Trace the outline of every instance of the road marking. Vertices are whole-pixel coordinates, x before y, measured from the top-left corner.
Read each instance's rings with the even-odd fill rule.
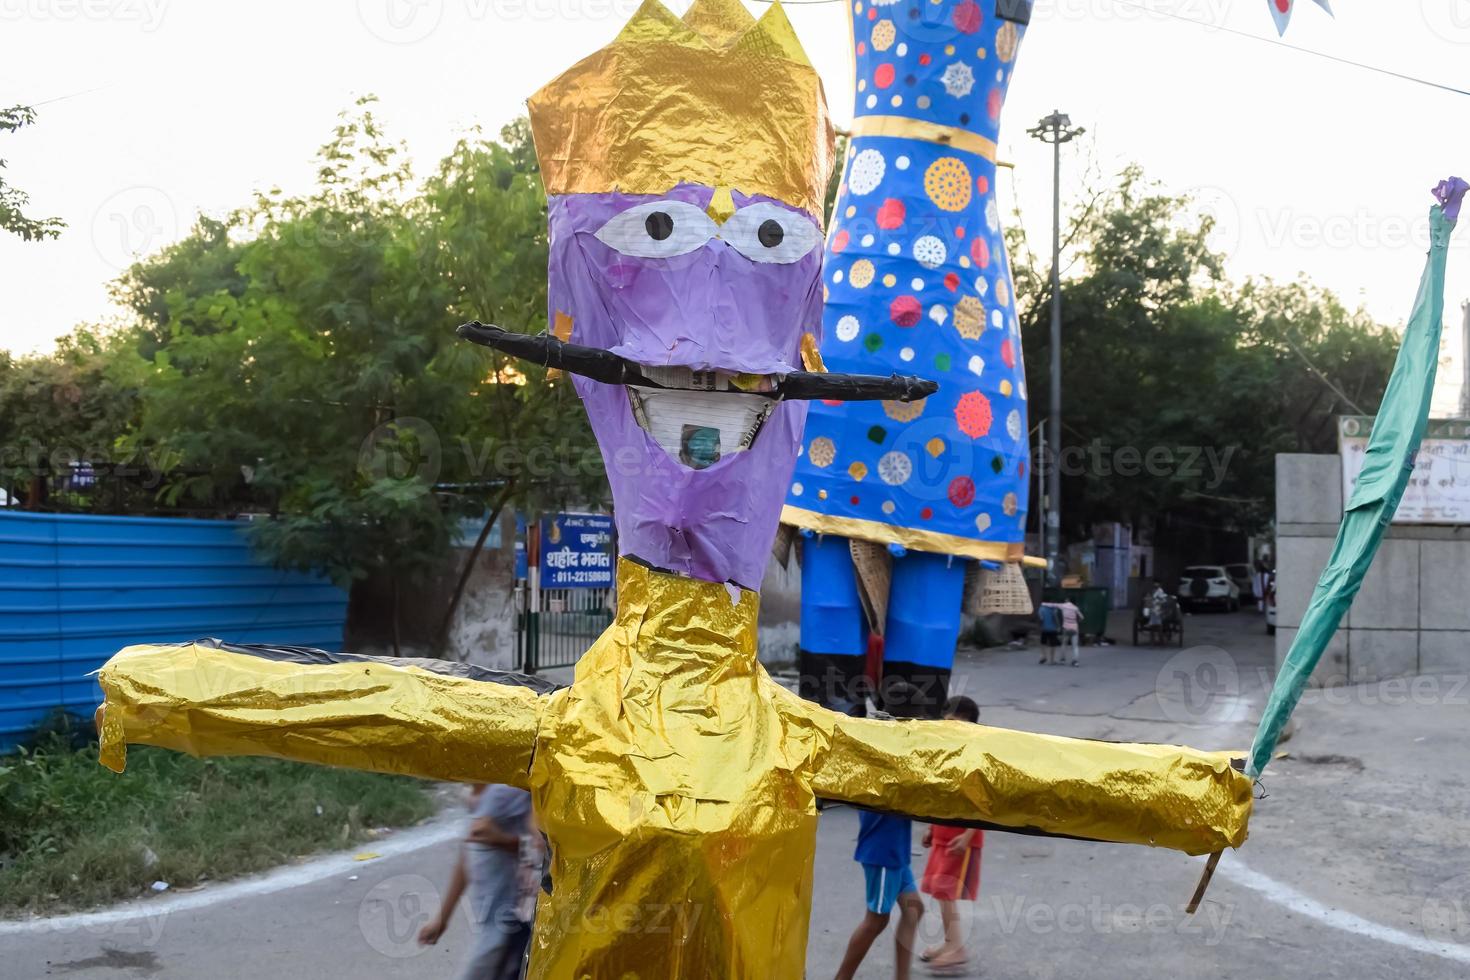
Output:
[[[175,913],[189,911],[220,903],[265,895],[314,883],[338,874],[360,873],[365,864],[355,859],[356,849],[193,892],[131,902],[101,911],[15,921],[0,921],[0,936],[88,930],[140,919],[156,919]],[[1221,861],[1216,876],[1255,892],[1275,904],[1339,930],[1418,952],[1470,964],[1470,946],[1444,943],[1365,919],[1346,911],[1330,907],[1231,858]],[[380,861],[448,842],[463,833],[459,816],[440,818],[376,844]]]
[[[317,882],[339,874],[361,873],[373,863],[450,841],[463,835],[462,816],[457,813],[451,818],[441,817],[373,844],[378,856],[372,863],[356,860],[360,847],[215,886],[208,886],[198,891],[135,901],[100,911],[25,920],[0,921],[0,936],[90,930],[139,919],[154,919],[219,903],[265,895]]]
[[[1428,938],[1368,920],[1346,911],[1327,906],[1282,883],[1249,868],[1237,860],[1226,858],[1218,867],[1216,875],[1258,893],[1270,901],[1333,928],[1418,952],[1470,964],[1470,947],[1434,941]]]

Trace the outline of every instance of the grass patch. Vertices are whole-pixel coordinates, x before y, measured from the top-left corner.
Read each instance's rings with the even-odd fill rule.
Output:
[[[428,784],[417,780],[254,758],[200,759],[150,747],[130,746],[126,773],[115,774],[98,765],[96,742],[78,747],[54,736],[29,749],[0,757],[0,915],[55,912],[111,902],[143,894],[156,879],[176,888],[266,869],[313,852],[347,846],[371,838],[373,827],[410,825],[435,812]]]

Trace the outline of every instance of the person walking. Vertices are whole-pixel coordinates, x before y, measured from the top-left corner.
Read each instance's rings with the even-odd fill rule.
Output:
[[[1060,644],[1061,626],[1061,618],[1058,609],[1051,603],[1042,603],[1037,612],[1040,628],[1041,655],[1039,659],[1040,664],[1054,663],[1056,651]]]
[[[970,958],[963,936],[958,906],[959,901],[977,901],[978,895],[984,832],[980,829],[934,824],[924,833],[923,844],[930,852],[919,889],[937,900],[943,927],[944,942],[925,950],[920,957],[931,974],[938,976],[958,976],[969,972]],[[944,708],[943,719],[979,723],[979,706],[970,697],[950,697]]]
[[[859,811],[859,833],[853,857],[863,869],[866,889],[866,912],[852,934],[835,980],[852,980],[875,940],[887,928],[895,906],[901,915],[895,935],[895,980],[909,980],[913,948],[923,907],[911,866],[912,824],[909,818],[865,810]],[[890,685],[885,694],[886,709],[896,719],[916,717],[922,710],[916,687],[901,681]]]
[[[433,945],[441,938],[454,911],[468,887],[474,938],[471,953],[459,976],[461,980],[514,980],[518,978],[529,929],[518,913],[522,897],[521,857],[524,837],[531,832],[531,794],[506,785],[477,786],[470,797],[471,823],[438,913],[420,931],[418,939],[422,945]]]
[[[1071,664],[1074,668],[1080,666],[1080,641],[1081,611],[1069,598],[1060,603],[1048,602],[1042,603],[1044,623],[1047,609],[1052,610],[1059,619],[1059,639],[1051,644],[1044,652],[1043,661],[1057,662],[1054,658],[1057,649],[1070,643],[1072,651]]]

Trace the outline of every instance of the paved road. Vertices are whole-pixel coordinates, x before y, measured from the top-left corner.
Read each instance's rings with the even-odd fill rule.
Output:
[[[1470,975],[1470,804],[1462,749],[1470,716],[1470,689],[1464,678],[1442,677],[1379,684],[1312,696],[1299,712],[1300,727],[1266,777],[1248,845],[1227,857],[1198,916],[1182,915],[1202,862],[1167,852],[992,834],[984,851],[983,894],[966,921],[984,978],[1143,980],[1147,978],[1458,978]],[[153,977],[186,980],[258,980],[261,976],[452,978],[469,936],[461,916],[438,947],[422,951],[411,941],[447,876],[452,847],[447,842],[396,855],[390,842],[378,860],[307,866],[304,884],[159,915],[160,904],[142,905],[143,915],[89,924],[45,923],[20,932],[0,924],[0,977]],[[985,723],[1063,734],[1186,742],[1202,747],[1244,747],[1270,676],[1270,647],[1257,616],[1192,616],[1189,649],[1087,648],[1082,669],[1038,665],[1031,650],[963,654],[956,683],[982,703]],[[851,810],[835,807],[821,817],[808,976],[830,977],[861,907],[860,877],[850,857],[857,819]],[[891,942],[881,939],[861,976],[892,976]],[[447,838],[451,825],[411,833]]]

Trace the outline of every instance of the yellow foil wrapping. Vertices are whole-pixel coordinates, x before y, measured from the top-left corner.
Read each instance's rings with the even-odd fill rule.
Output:
[[[552,894],[542,897],[532,943],[532,978],[700,978],[801,978],[806,945],[817,817],[811,781],[812,739],[795,737],[756,655],[757,594],[659,573],[624,559],[618,569],[618,612],[614,623],[580,660],[572,688],[553,695],[538,740],[532,775],[536,814],[552,843]]]
[[[757,594],[657,572],[622,559],[616,620],[580,661],[572,687],[541,696],[523,687],[452,677],[398,662],[290,663],[196,645],[128,648],[107,664],[100,677],[107,696],[102,736],[104,763],[121,768],[123,741],[161,745],[198,754],[255,754],[431,777],[530,786],[539,822],[552,843],[552,893],[542,895],[532,943],[533,978],[723,978],[797,980],[802,974],[810,908],[818,795],[921,818],[962,820],[1097,840],[1149,844],[1199,854],[1242,844],[1251,808],[1251,783],[1221,754],[1167,746],[1116,744],[1021,733],[957,722],[855,720],[803,701],[771,680],[756,659]]]
[[[802,700],[770,680],[756,658],[756,595],[655,572],[623,560],[618,571],[619,606],[616,621],[579,663],[574,686],[551,697],[537,741],[531,779],[538,817],[553,842],[552,895],[542,897],[533,944],[532,977],[801,978],[811,895],[816,795],[929,819],[961,819],[1090,839],[1159,845],[1198,855],[1243,843],[1251,807],[1251,782],[1231,767],[1228,755],[1166,746],[1115,744],[1014,732],[954,722],[897,722],[848,718]]]
[[[526,786],[534,736],[545,699],[527,688],[445,675],[402,662],[364,660],[305,664],[200,644],[130,646],[111,658],[98,674],[104,694],[100,735],[102,764],[120,773],[125,765],[125,743],[160,746],[199,756],[258,755],[366,770],[452,780]]]
[[[968,821],[1086,839],[1160,846],[1198,855],[1244,844],[1252,804],[1251,781],[1231,765],[1241,753],[1203,752],[1180,746],[1099,742],[999,729],[955,721],[887,722],[836,715],[783,692],[788,714],[806,719],[822,746],[812,784],[818,795],[863,806],[935,820]]]
[[[832,165],[833,131],[820,81],[779,4],[773,4],[757,23],[738,0],[697,0],[681,20],[656,0],[647,0],[612,43],[576,64],[532,96],[527,106],[547,194],[624,192],[661,195],[683,182],[764,195],[799,207],[822,220],[824,195]]]
[[[832,515],[788,505],[783,506],[781,516],[782,523],[824,534],[829,534],[882,544],[898,544],[907,549],[985,560],[1045,565],[1045,560],[1025,558],[1023,543],[983,541],[919,529],[902,527],[870,520]]]

